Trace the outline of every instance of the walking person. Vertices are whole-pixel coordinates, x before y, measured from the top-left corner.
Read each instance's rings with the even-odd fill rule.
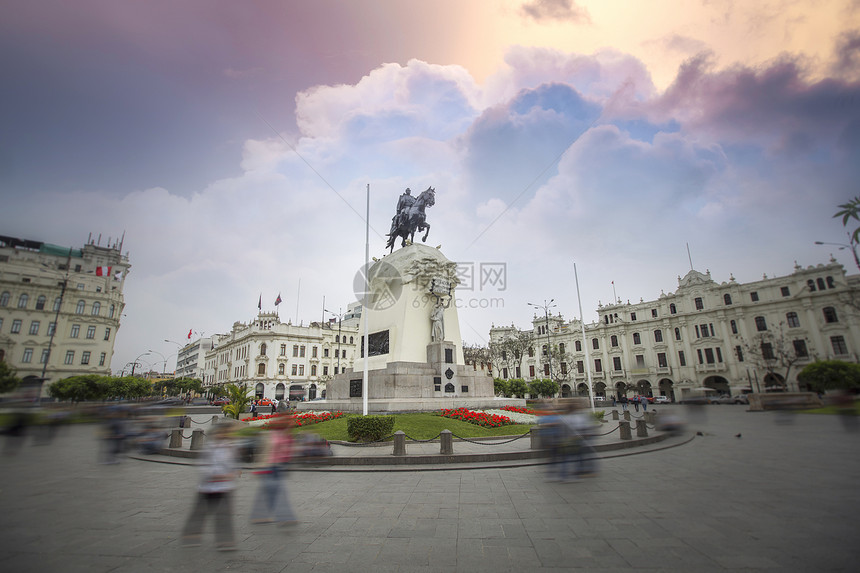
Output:
[[[629,401],[626,395],[626,394],[620,397],[618,401],[620,402],[622,409],[623,413],[624,412],[628,411],[628,403]]]
[[[640,396],[634,396],[631,401],[632,401],[635,412],[639,413]]]
[[[222,551],[231,551],[236,549],[232,524],[231,496],[237,479],[240,474],[237,466],[235,446],[231,436],[231,427],[228,423],[214,426],[211,442],[207,441],[200,466],[200,479],[195,504],[183,529],[183,545],[190,547],[200,545],[205,519],[210,513],[214,516],[217,550]]]
[[[648,399],[647,397],[643,395],[644,396],[640,396],[640,402],[644,413],[647,411]]]
[[[274,418],[269,422],[264,455],[265,462],[262,469],[254,472],[260,477],[260,484],[252,506],[251,521],[256,524],[269,523],[276,523],[280,525],[293,525],[297,523],[295,515],[289,502],[286,489],[283,482],[287,474],[288,464],[293,457],[294,447],[294,442],[292,434],[293,420],[290,416],[281,415]]]

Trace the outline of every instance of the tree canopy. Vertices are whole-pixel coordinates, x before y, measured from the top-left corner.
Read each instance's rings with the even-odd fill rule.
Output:
[[[16,375],[16,370],[0,359],[0,393],[10,392],[16,389],[20,384],[21,380]]]
[[[860,364],[846,362],[834,360],[818,361],[808,365],[798,374],[798,380],[807,385],[815,391],[820,391],[840,389],[855,389],[860,388]]]

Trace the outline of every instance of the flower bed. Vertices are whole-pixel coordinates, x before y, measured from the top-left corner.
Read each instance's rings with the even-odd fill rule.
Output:
[[[440,416],[455,419],[489,428],[500,427],[515,424],[509,417],[505,416],[473,411],[463,408],[455,409],[441,409]]]
[[[290,416],[297,427],[313,425],[319,423],[340,418],[344,416],[344,412],[309,412],[307,413],[294,415]],[[266,428],[267,423],[259,424],[253,424],[253,422],[268,422],[275,418],[283,416],[283,414],[268,414],[255,417],[244,418],[240,421],[252,423],[251,425],[261,425]]]
[[[501,409],[505,411],[526,414],[534,415],[537,413],[533,409],[518,407],[508,405],[504,405]]]

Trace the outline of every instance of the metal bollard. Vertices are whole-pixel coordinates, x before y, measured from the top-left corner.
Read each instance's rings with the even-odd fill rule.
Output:
[[[631,429],[630,427],[630,423],[626,421],[619,422],[620,435],[620,439],[624,440],[628,440],[632,439]]]
[[[624,410],[623,415],[624,420],[629,422],[631,419],[631,415],[629,411],[625,411]]]
[[[213,415],[211,421],[211,422],[214,426],[219,418],[219,416],[215,415]]]
[[[393,455],[398,456],[406,455],[406,441],[405,443],[406,436],[403,431],[397,431],[394,435],[394,448]]]
[[[618,421],[619,419],[619,413],[617,410],[613,410],[612,413],[612,417],[613,421]]]
[[[453,455],[453,441],[452,434],[453,433],[446,429],[440,432],[440,454],[445,455]]]
[[[202,449],[204,441],[204,431],[201,429],[195,429],[192,433],[190,449],[193,450],[197,450]]]
[[[175,429],[171,431],[169,444],[169,448],[182,448],[182,429]]]
[[[648,435],[645,419],[640,419],[636,421],[636,427],[637,437],[647,437]]]

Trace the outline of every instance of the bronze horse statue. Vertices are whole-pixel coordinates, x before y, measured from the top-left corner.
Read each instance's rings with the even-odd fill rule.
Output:
[[[394,244],[398,236],[402,238],[401,247],[407,246],[407,240],[413,242],[416,231],[427,230],[422,238],[422,242],[426,242],[430,228],[430,224],[426,222],[425,208],[435,205],[435,188],[429,187],[423,192],[417,197],[412,205],[403,210],[403,212],[395,215],[392,227],[392,231],[387,235],[389,237],[386,246],[393,253]]]

